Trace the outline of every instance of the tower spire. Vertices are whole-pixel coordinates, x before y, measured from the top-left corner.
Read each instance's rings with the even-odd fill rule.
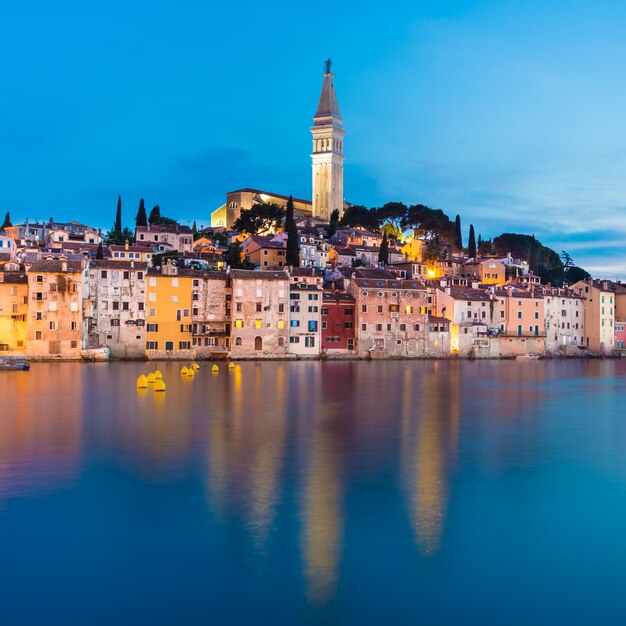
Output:
[[[331,212],[337,209],[342,216],[344,203],[343,194],[343,138],[345,133],[333,82],[334,75],[331,71],[332,62],[329,58],[324,65],[324,81],[312,129],[313,141],[312,166],[313,170],[313,216],[329,222]]]

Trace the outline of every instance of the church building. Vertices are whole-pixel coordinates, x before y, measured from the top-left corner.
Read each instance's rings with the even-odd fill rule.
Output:
[[[341,217],[346,206],[343,193],[343,140],[345,133],[333,82],[334,74],[331,73],[331,62],[329,58],[324,65],[324,81],[313,125],[311,129],[313,145],[312,150],[312,201],[294,198],[294,211],[296,216],[316,218],[321,223],[327,223],[332,212],[337,208]],[[245,188],[226,193],[226,203],[211,213],[211,226],[231,228],[243,210],[249,210],[255,203],[271,203],[285,208],[289,196],[257,189]]]

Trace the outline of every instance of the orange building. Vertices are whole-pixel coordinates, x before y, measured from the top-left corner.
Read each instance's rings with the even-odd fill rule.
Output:
[[[146,356],[151,359],[166,358],[194,358],[192,347],[192,283],[194,271],[177,268],[173,263],[165,262],[159,270],[149,269],[146,291],[146,306],[147,310],[146,323]]]
[[[272,237],[268,237],[254,235],[249,237],[244,241],[243,248],[243,252],[246,260],[252,263],[257,267],[261,269],[275,268],[284,266],[286,262],[286,243],[283,241],[274,241]]]
[[[26,349],[28,301],[28,277],[24,271],[6,271],[6,266],[4,271],[0,271],[0,353],[4,356],[10,354],[24,354]]]
[[[83,338],[86,334],[83,330],[83,289],[85,269],[82,261],[69,261],[64,258],[58,259],[37,261],[28,266],[29,313],[27,317],[27,355],[40,358],[62,358],[66,359],[79,358],[83,343]]]

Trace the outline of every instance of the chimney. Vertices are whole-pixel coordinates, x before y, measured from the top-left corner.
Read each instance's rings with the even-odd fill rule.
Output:
[[[61,271],[63,272],[67,272],[68,270],[68,266],[67,259],[63,258],[62,260],[61,258]]]
[[[125,251],[128,251],[129,249],[129,240],[127,239],[125,239],[124,246]]]

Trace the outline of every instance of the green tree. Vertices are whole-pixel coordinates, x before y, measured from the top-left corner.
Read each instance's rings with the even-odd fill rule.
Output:
[[[565,274],[565,278],[570,285],[582,280],[587,280],[592,277],[587,271],[580,267],[573,265],[566,270]]]
[[[285,215],[284,209],[274,204],[255,204],[248,210],[242,210],[239,217],[233,225],[234,230],[250,235],[262,235],[276,232],[282,225]]]
[[[476,258],[477,254],[477,246],[475,238],[475,233],[473,224],[470,224],[468,243],[468,256],[471,258]]]
[[[539,253],[540,255],[539,245],[537,241],[533,235],[527,260],[529,268],[533,273],[538,274],[539,266]]]
[[[561,251],[561,253],[560,257],[565,271],[574,266],[575,264],[570,254],[565,251]]]
[[[462,236],[461,222],[460,215],[457,214],[455,220],[455,247],[456,251],[462,251],[463,247]]]
[[[195,219],[192,226],[192,233],[194,237],[197,233],[197,229],[196,222]]]
[[[122,209],[121,196],[118,195],[116,214],[113,230],[117,233],[121,234],[122,230]]]
[[[241,242],[236,241],[228,245],[226,252],[224,254],[226,264],[232,269],[255,269],[255,266],[244,258]]]
[[[389,261],[389,244],[387,236],[387,232],[385,230],[383,237],[380,248],[378,256],[378,261],[380,265],[384,266],[388,265]]]
[[[371,210],[364,206],[360,205],[352,205],[346,209],[340,221],[340,225],[356,228],[362,228],[370,230],[378,230],[380,227],[380,222],[378,218],[377,211],[374,209]]]
[[[331,212],[328,230],[328,238],[330,238],[335,234],[338,229],[339,225],[339,209],[335,209]]]
[[[128,240],[129,244],[132,245],[135,243],[135,235],[133,230],[132,230],[128,227],[124,227],[121,234],[121,243],[123,244]]]
[[[400,202],[389,202],[376,210],[378,221],[386,231],[390,235],[397,239],[401,238],[402,232],[401,226],[407,214],[408,209],[406,205]]]
[[[152,209],[150,213],[148,221],[150,225],[160,224],[161,215],[160,213],[160,209],[159,205],[155,205]]]
[[[288,200],[285,216],[285,229],[287,233],[286,263],[288,266],[299,267],[300,263],[299,238],[294,215],[293,199],[291,195]]]
[[[100,260],[104,258],[103,251],[103,245],[101,240],[98,245],[97,251],[96,254],[96,259]]]
[[[143,197],[140,201],[138,211],[136,217],[136,226],[147,226],[148,222],[147,221],[147,217],[145,207],[144,200]]]
[[[12,225],[9,212],[7,212],[5,216],[4,221],[1,228],[4,229],[12,226]]]
[[[433,209],[421,204],[409,206],[405,218],[402,220],[401,227],[404,230],[408,228],[412,229],[416,238],[427,239],[431,239],[435,237],[439,237],[442,244],[446,242],[453,245],[455,241],[454,225],[443,211],[439,209]]]

